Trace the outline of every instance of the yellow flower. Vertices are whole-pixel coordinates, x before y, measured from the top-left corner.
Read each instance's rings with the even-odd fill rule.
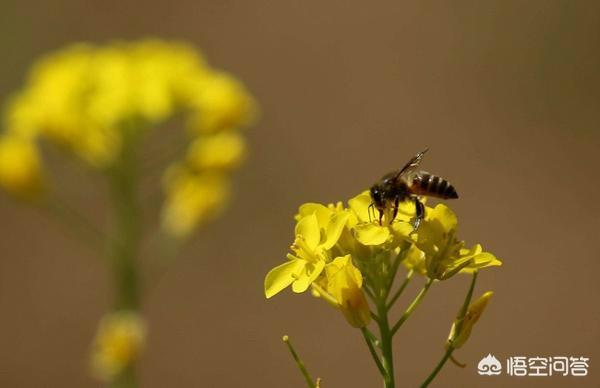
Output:
[[[254,101],[249,96],[241,83],[226,73],[214,73],[204,84],[202,90],[196,97],[193,103],[197,109],[197,114],[191,118],[189,125],[193,132],[209,133],[218,131],[223,129],[244,127],[251,123],[256,113],[256,109]]]
[[[289,261],[272,269],[266,276],[264,285],[266,298],[270,298],[280,292],[291,284],[293,292],[300,293],[306,291],[322,272],[326,264],[332,260],[331,249],[338,241],[348,219],[348,212],[335,212],[330,210],[328,215],[313,213],[302,217],[297,223],[295,231],[296,237],[294,243],[291,247],[294,253],[287,255]]]
[[[142,350],[146,336],[146,328],[143,320],[137,313],[129,311],[119,311],[105,316],[101,321],[93,344],[91,358],[91,366],[94,376],[104,381],[111,381],[114,379],[135,361],[137,360]]]
[[[426,270],[427,276],[433,279],[445,280],[459,272],[470,273],[477,269],[493,266],[498,266],[502,264],[495,256],[487,252],[483,252],[482,247],[478,244],[469,249],[464,248],[465,243],[456,239],[458,221],[456,215],[445,204],[438,204],[434,209],[426,207],[426,216],[417,232],[417,238],[416,247],[422,251],[421,260],[415,259],[404,263],[409,268],[416,268],[418,272],[422,272],[423,265]]]
[[[212,135],[202,136],[193,142],[188,150],[187,159],[190,165],[199,170],[211,169],[230,170],[237,168],[243,162],[246,152],[246,147],[243,137],[238,133],[234,131],[224,131]]]
[[[396,219],[391,224],[387,223],[380,225],[377,220],[377,216],[369,215],[369,208],[371,204],[371,199],[368,191],[365,191],[348,201],[349,206],[355,215],[352,219],[351,225],[354,236],[361,244],[369,246],[377,246],[385,244],[390,244],[394,247],[399,245],[401,241],[408,239],[413,230],[413,225],[409,222],[414,215],[414,204],[408,202],[404,202],[399,205],[399,210]],[[389,215],[385,219],[390,219]]]
[[[361,272],[353,265],[351,255],[336,258],[325,266],[325,278],[319,283],[313,283],[317,295],[323,298],[335,307],[340,309],[349,323],[354,327],[360,328],[369,324],[371,318],[369,306],[365,296],[362,290],[363,278]]]
[[[453,323],[447,342],[447,346],[457,349],[463,346],[470,336],[472,329],[483,313],[493,294],[493,292],[489,291],[485,293],[468,307],[467,311],[463,319],[458,318]]]
[[[227,180],[220,174],[209,172],[197,174],[185,169],[177,171],[172,171],[170,176],[166,181],[166,197],[162,212],[162,228],[171,236],[181,238],[188,236],[195,228],[211,220],[221,212],[228,201],[230,190]]]
[[[230,76],[208,67],[200,55],[190,47],[182,44],[151,39],[138,42],[117,42],[101,47],[85,44],[77,44],[48,55],[31,69],[26,87],[12,98],[5,119],[7,131],[31,137],[42,136],[66,148],[95,168],[110,167],[121,150],[123,134],[134,131],[143,131],[149,126],[163,122],[180,112],[189,117],[201,117],[203,127],[238,128],[248,124],[254,110],[254,102],[240,82]]]
[[[224,208],[229,196],[229,174],[243,163],[246,153],[246,144],[239,130],[250,123],[256,111],[255,103],[242,84],[232,76],[208,66],[199,52],[189,45],[152,39],[135,42],[113,42],[107,45],[75,44],[46,56],[31,68],[25,87],[10,99],[4,118],[6,137],[12,139],[16,136],[24,141],[5,141],[0,156],[0,185],[11,192],[30,193],[38,186],[40,162],[33,144],[41,138],[69,153],[93,168],[109,171],[122,159],[123,152],[133,152],[142,147],[143,135],[148,129],[172,118],[182,116],[184,121],[195,121],[198,127],[187,145],[188,151],[183,160],[174,161],[164,174],[166,199],[162,212],[163,228],[173,236],[185,237],[197,226],[215,217]],[[173,170],[182,170],[185,174],[172,174]]]
[[[0,138],[0,186],[13,195],[23,198],[29,198],[38,194],[42,188],[41,168],[39,156],[35,144],[31,141],[15,135],[5,135]]]

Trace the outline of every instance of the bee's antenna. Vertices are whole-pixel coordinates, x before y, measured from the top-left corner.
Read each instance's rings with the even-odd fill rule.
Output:
[[[372,202],[368,207],[369,223],[373,222],[372,221],[371,216],[371,211],[374,207],[374,205]]]

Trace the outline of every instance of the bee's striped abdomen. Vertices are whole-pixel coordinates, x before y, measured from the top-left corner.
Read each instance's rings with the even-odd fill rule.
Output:
[[[413,183],[410,190],[417,194],[447,199],[458,198],[458,195],[454,187],[446,180],[438,176],[433,175],[426,173],[417,175],[413,180]]]

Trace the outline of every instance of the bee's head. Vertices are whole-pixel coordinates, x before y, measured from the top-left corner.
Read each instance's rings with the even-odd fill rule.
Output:
[[[371,187],[370,191],[370,195],[372,200],[373,205],[378,209],[383,209],[385,208],[385,204],[383,196],[383,191],[380,185],[376,184]]]

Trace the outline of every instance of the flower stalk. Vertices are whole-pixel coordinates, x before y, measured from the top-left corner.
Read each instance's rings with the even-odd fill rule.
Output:
[[[303,362],[295,350],[289,338],[286,334],[282,339],[286,345],[292,356],[297,366],[301,372],[309,388],[318,388],[317,384],[318,384],[319,380],[315,383],[310,375]]]
[[[114,310],[139,311],[141,295],[140,297],[139,272],[136,264],[141,235],[141,215],[138,204],[137,192],[138,180],[137,163],[135,150],[137,138],[130,132],[127,137],[117,162],[112,169],[108,172],[109,176],[114,216],[114,234],[110,248],[110,253],[115,286]],[[112,388],[134,388],[138,386],[135,370],[135,365],[133,361],[111,383]]]
[[[385,304],[385,299],[378,304],[378,314],[380,317],[379,328],[381,340],[382,365],[385,371],[384,380],[384,388],[395,388],[395,382],[393,358],[393,334],[390,329],[388,314],[388,310]]]
[[[467,293],[463,304],[459,312],[457,319],[457,323],[456,332],[459,334],[462,328],[462,323],[467,312],[473,293],[477,279],[478,272],[474,270],[472,277],[469,289]],[[455,348],[452,344],[449,344],[446,349],[444,354],[436,366],[427,378],[421,385],[421,388],[426,388],[435,378],[444,366],[447,361],[451,358]]]
[[[134,310],[138,308],[140,300],[136,262],[141,233],[140,226],[140,215],[137,197],[137,175],[135,155],[133,144],[133,139],[127,141],[121,153],[120,160],[110,172],[110,181],[115,220],[113,242],[111,249],[111,253],[117,290],[115,304],[115,309],[127,309]]]
[[[398,321],[394,326],[391,331],[393,336],[410,316],[418,306],[421,302],[427,293],[429,289],[433,283],[433,279],[428,278],[424,286],[406,310]]]

